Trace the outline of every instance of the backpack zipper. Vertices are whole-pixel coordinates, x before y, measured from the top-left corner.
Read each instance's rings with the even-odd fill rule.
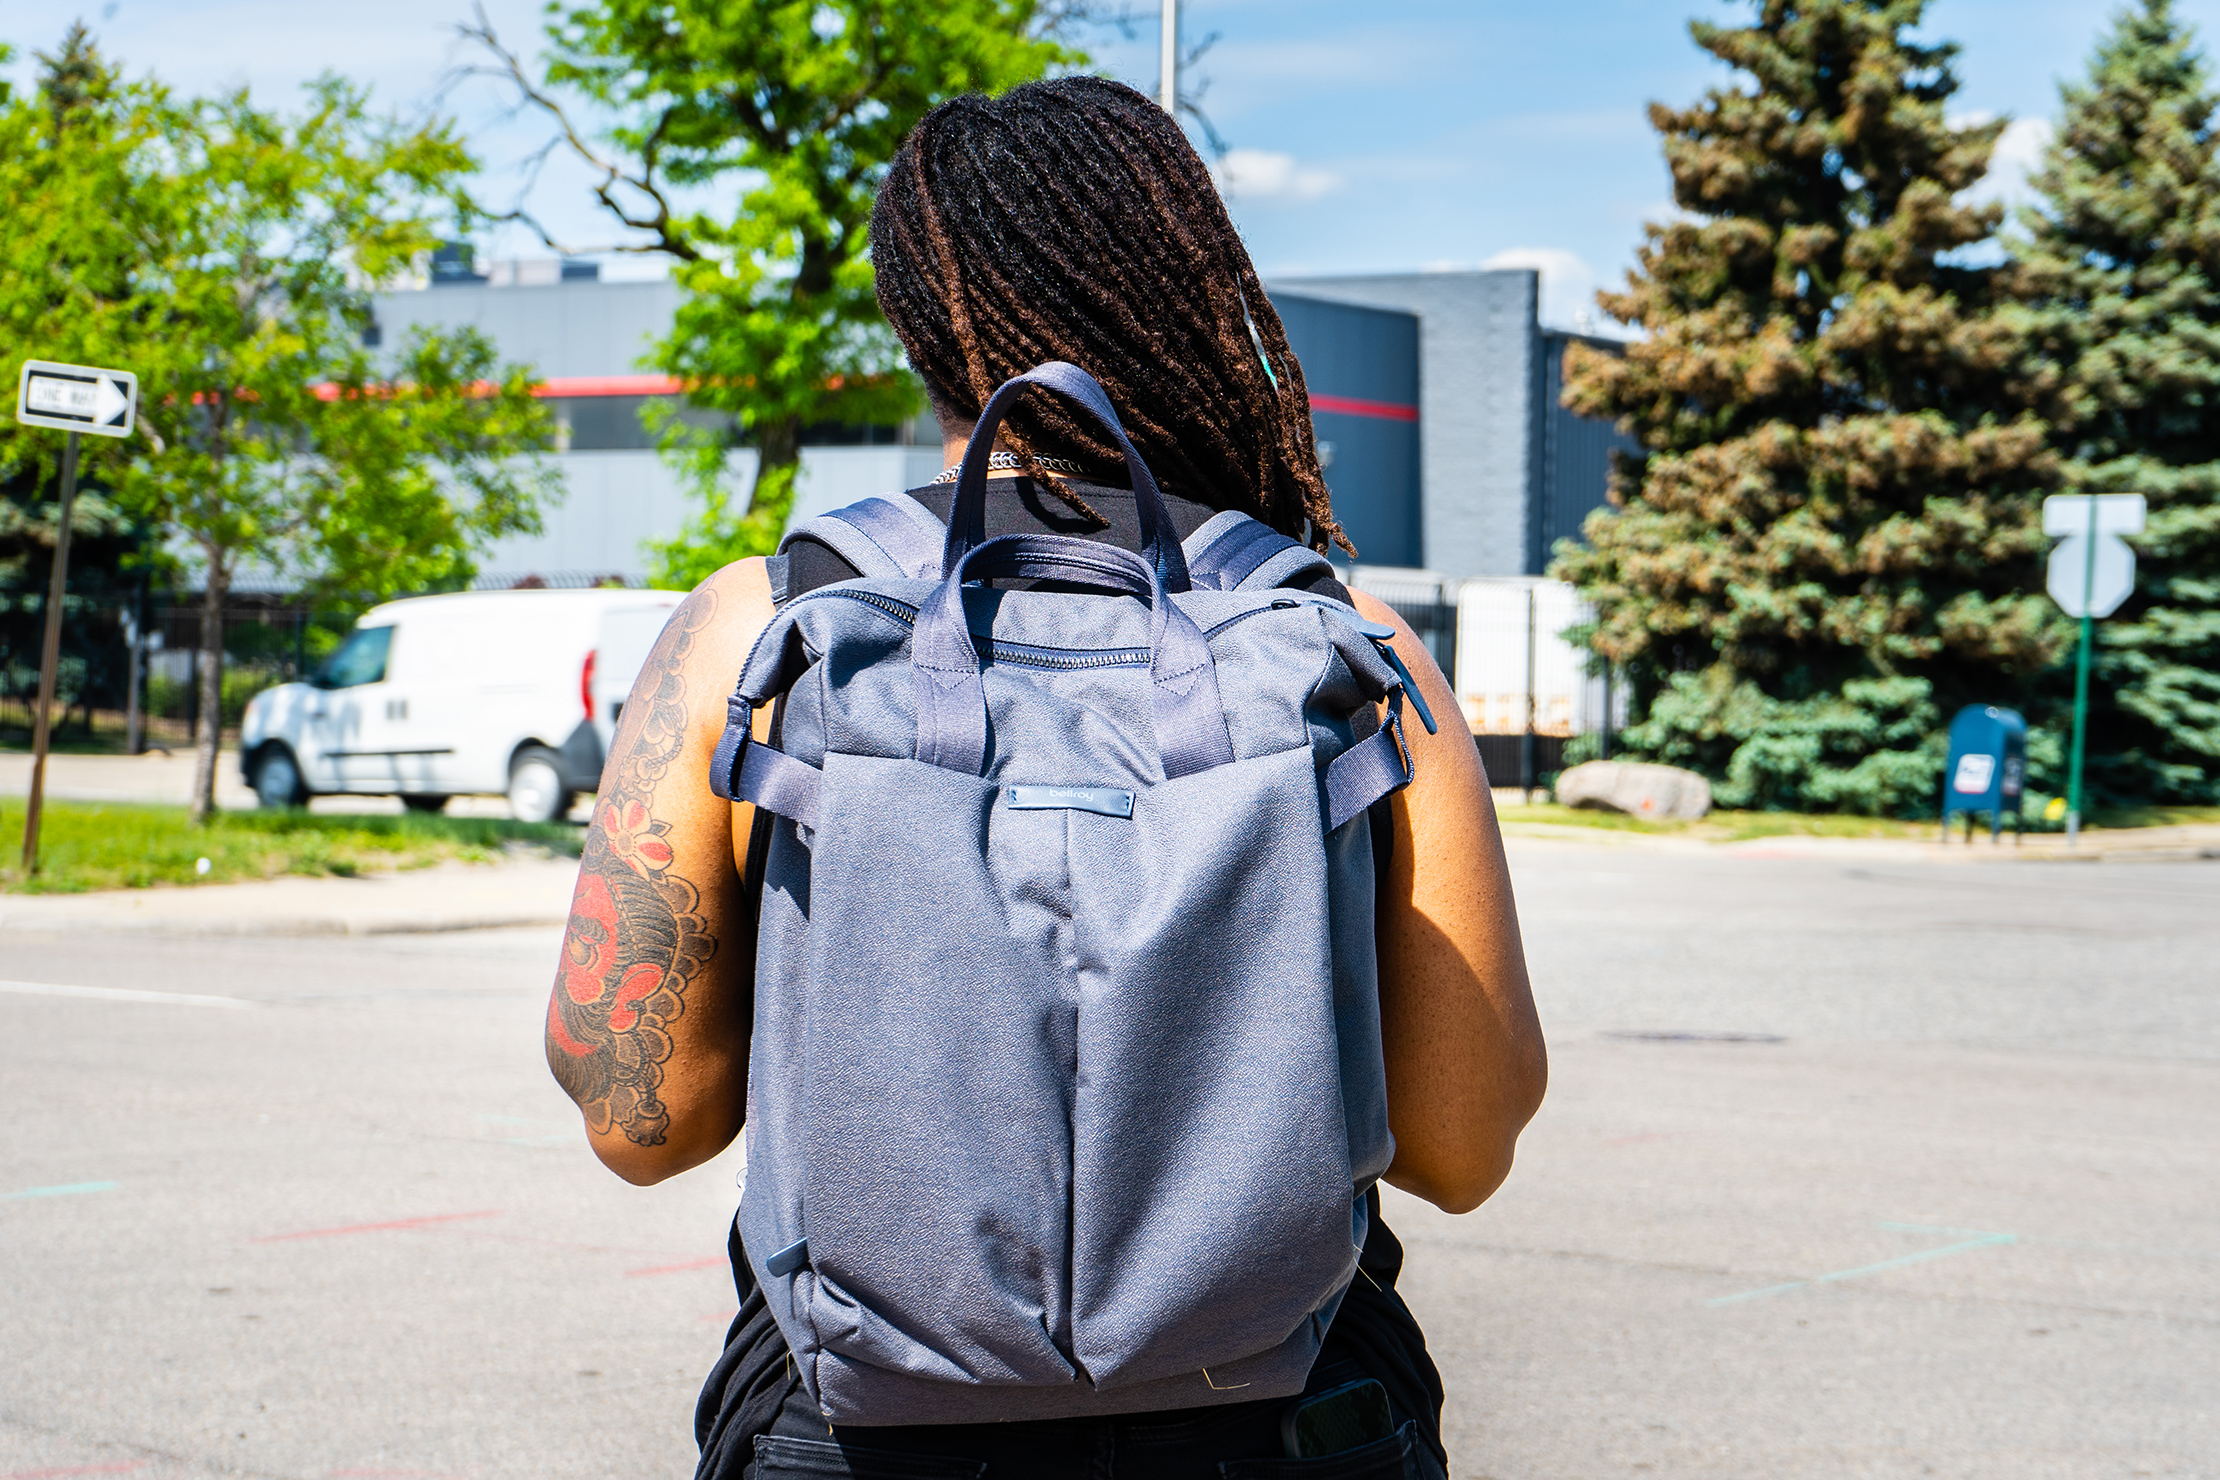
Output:
[[[1008,644],[971,632],[974,645],[985,646],[992,661],[1014,665],[1068,671],[1113,667],[1147,667],[1151,655],[1146,647],[1068,652],[1025,645]],[[878,593],[854,589],[825,589],[803,594],[797,601],[833,597],[860,601],[914,628],[918,608]],[[1276,604],[1242,611],[1202,631],[1207,640],[1237,624],[1266,611],[1282,609]]]

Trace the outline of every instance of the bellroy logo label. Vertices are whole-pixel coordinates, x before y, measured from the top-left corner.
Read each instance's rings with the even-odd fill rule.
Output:
[[[1120,818],[1131,818],[1135,793],[1121,789],[1054,786],[1014,786],[1005,789],[1007,804],[1011,810],[1077,810]]]

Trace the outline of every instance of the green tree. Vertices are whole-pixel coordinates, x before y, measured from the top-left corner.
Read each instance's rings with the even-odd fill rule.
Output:
[[[1749,26],[1691,25],[1695,42],[1739,74],[1686,110],[1652,104],[1682,217],[1650,226],[1625,291],[1598,295],[1608,313],[1646,332],[1619,357],[1575,348],[1568,359],[1567,406],[1620,421],[1643,446],[1615,480],[1615,507],[1590,516],[1586,546],[1560,545],[1556,568],[1596,605],[1592,649],[1630,671],[1644,714],[1624,737],[1630,751],[1709,772],[1727,804],[1905,811],[1932,796],[1940,766],[1938,726],[1958,703],[2009,701],[2059,654],[2068,631],[2041,593],[2039,497],[2057,478],[2039,408],[2055,377],[2031,351],[2009,269],[1968,260],[1993,237],[2002,210],[1963,199],[1984,174],[2003,122],[1954,127],[1946,118],[1956,47],[1912,40],[1925,0],[1755,0]]]
[[[8,250],[0,259],[0,344],[9,347],[4,369],[12,381],[18,357],[92,361],[145,310],[129,273],[130,234],[108,204],[137,188],[137,153],[160,136],[161,92],[149,83],[126,83],[104,62],[84,25],[77,24],[53,53],[36,53],[36,82],[22,95],[0,80],[0,218],[8,222]],[[131,449],[107,438],[86,438],[81,451],[78,495],[73,507],[70,583],[65,605],[57,706],[124,703],[126,672],[113,658],[120,638],[117,611],[146,572],[147,532],[115,505],[112,486]],[[59,517],[60,432],[21,427],[10,418],[0,422],[0,692],[26,697],[36,692],[48,585]]]
[[[129,368],[140,376],[139,435],[99,449],[102,476],[119,508],[145,521],[203,582],[202,714],[221,713],[224,600],[243,566],[259,566],[312,586],[372,596],[465,579],[472,546],[507,532],[533,530],[552,475],[535,452],[551,440],[527,370],[498,364],[491,345],[475,332],[414,336],[383,363],[362,344],[370,286],[408,267],[465,205],[459,184],[476,165],[444,125],[412,126],[371,116],[364,93],[331,76],[314,83],[298,118],[257,108],[245,93],[179,103],[154,83],[124,85],[77,32],[37,104],[7,102],[0,204],[8,221],[53,220],[34,253],[12,253],[0,270],[0,318],[33,354]],[[213,808],[219,727],[203,726],[193,800],[196,818]]]
[[[119,495],[188,546],[204,582],[200,713],[220,713],[224,597],[244,562],[257,562],[314,585],[371,595],[456,582],[469,575],[471,546],[509,532],[534,531],[552,473],[533,452],[550,444],[550,425],[525,368],[498,365],[492,345],[475,331],[413,335],[385,366],[362,344],[370,285],[392,278],[432,245],[475,163],[444,126],[411,126],[371,116],[363,92],[329,76],[310,86],[306,111],[294,119],[256,107],[244,91],[180,110],[165,171],[151,202],[143,266],[159,285],[160,316],[132,347],[140,370],[147,444],[121,480]],[[213,724],[202,726],[194,799],[196,817],[213,808],[217,737]]]
[[[0,260],[0,344],[6,344],[10,387],[21,357],[93,362],[150,311],[130,268],[134,240],[127,222],[110,204],[140,192],[146,153],[162,139],[166,97],[154,83],[125,83],[102,58],[82,23],[73,26],[54,53],[37,53],[37,85],[25,96],[0,79],[0,219],[7,221],[8,245]],[[10,537],[51,548],[58,508],[61,435],[19,426],[11,418],[0,422],[0,483],[7,486],[12,512],[0,514]],[[127,446],[93,437],[80,450],[81,481],[91,489],[78,505],[73,535],[93,535],[115,523],[115,512],[97,491],[130,456]],[[27,579],[35,587],[46,579],[42,568]],[[0,66],[13,55],[0,45]],[[16,562],[32,565],[27,550]]]
[[[665,582],[690,587],[728,561],[773,550],[790,514],[803,429],[822,422],[887,423],[915,411],[919,395],[875,306],[867,227],[878,184],[902,139],[930,108],[964,92],[997,92],[1085,59],[1056,37],[1080,9],[1032,0],[612,0],[554,10],[545,78],[536,81],[481,17],[467,32],[498,58],[501,71],[559,125],[559,139],[600,176],[595,195],[630,236],[624,249],[668,254],[685,297],[672,328],[648,362],[687,384],[691,404],[727,414],[759,454],[755,484],[743,503],[726,490],[727,443],[666,417],[664,447],[682,458],[705,505],[679,538],[657,548]],[[569,118],[565,90],[615,120],[598,140]],[[737,183],[740,192],[728,209],[686,205],[709,187]]]
[[[2099,793],[2118,799],[2220,802],[2220,182],[2212,75],[2189,27],[2174,16],[2169,0],[2148,0],[2120,14],[2093,54],[2086,81],[2063,88],[2064,117],[2034,182],[2042,204],[2024,215],[2023,272],[2067,374],[2068,392],[2058,437],[2067,485],[2077,491],[2143,493],[2152,511],[2139,547],[2138,592],[2114,618],[2097,624],[2090,739],[2091,779]]]

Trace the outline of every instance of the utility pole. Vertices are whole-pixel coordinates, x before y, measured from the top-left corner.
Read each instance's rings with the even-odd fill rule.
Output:
[[[1161,29],[1160,104],[1176,121],[1179,112],[1178,97],[1178,0],[1162,0]]]

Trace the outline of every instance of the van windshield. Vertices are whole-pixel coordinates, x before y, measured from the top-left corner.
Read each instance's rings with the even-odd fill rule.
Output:
[[[328,658],[315,677],[316,686],[329,689],[345,688],[380,682],[385,680],[393,630],[392,625],[359,628]]]

